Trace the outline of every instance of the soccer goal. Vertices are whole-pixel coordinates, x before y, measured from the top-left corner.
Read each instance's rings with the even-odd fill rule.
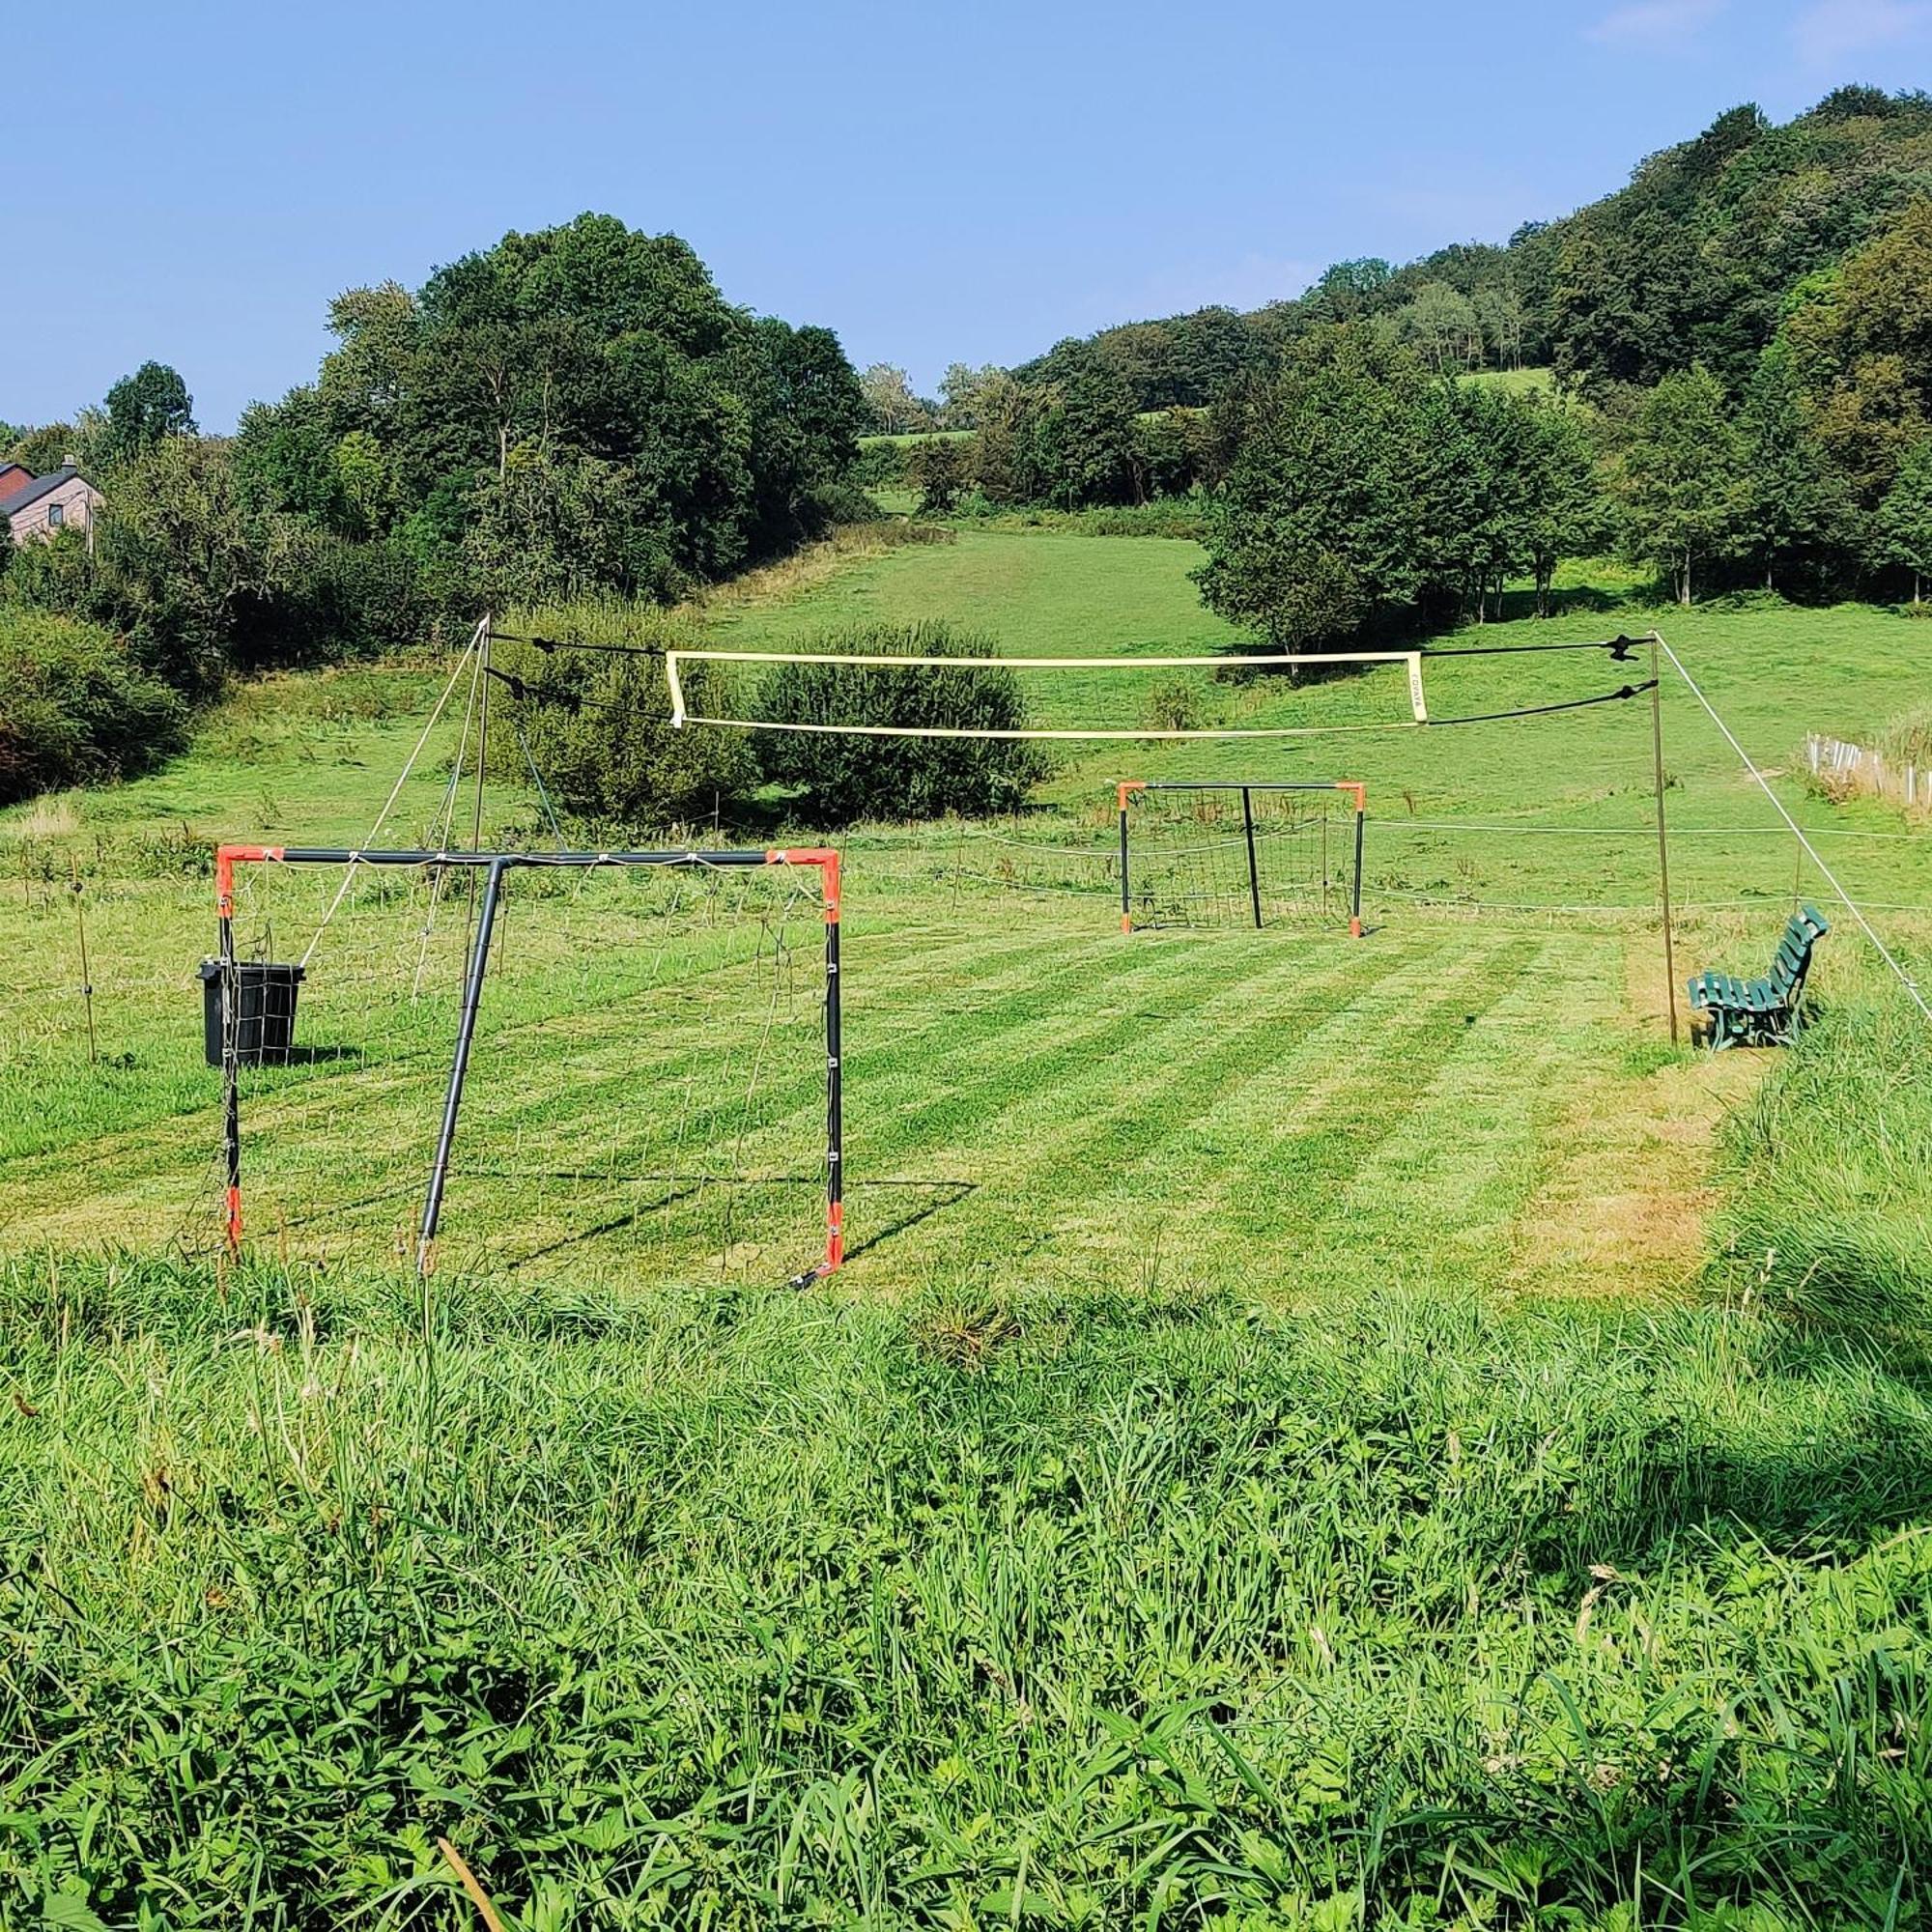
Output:
[[[1149,927],[1345,921],[1352,937],[1362,936],[1362,880],[1366,821],[1366,787],[1357,781],[1299,782],[1247,781],[1185,782],[1127,781],[1118,784],[1120,909],[1122,932]]]
[[[627,1258],[655,1279],[735,1277],[811,1281],[844,1259],[839,969],[839,858],[832,849],[489,852],[223,845],[216,854],[217,956],[206,964],[207,1057],[221,1068],[220,1236],[232,1252],[248,1236],[307,1258],[402,1258],[421,1272],[441,1257],[465,1267],[567,1272],[575,1260],[605,1273]]]

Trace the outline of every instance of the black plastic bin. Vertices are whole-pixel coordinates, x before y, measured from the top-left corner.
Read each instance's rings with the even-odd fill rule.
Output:
[[[244,1065],[287,1065],[292,1057],[298,991],[305,971],[300,965],[264,962],[237,962],[236,1045],[239,1062]],[[205,958],[198,971],[204,989],[205,1056],[209,1066],[220,1067],[223,1060],[221,961]]]

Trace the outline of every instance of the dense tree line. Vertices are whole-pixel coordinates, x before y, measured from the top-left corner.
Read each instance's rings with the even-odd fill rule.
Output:
[[[648,237],[609,216],[583,215],[564,227],[504,240],[440,270],[414,295],[392,284],[349,292],[331,304],[330,325],[341,346],[325,359],[318,382],[245,414],[234,447],[238,474],[250,500],[302,517],[343,538],[392,544],[442,590],[479,602],[615,590],[664,600],[782,551],[827,526],[866,416],[857,380],[831,331],[751,316],[724,301],[696,253],[674,236]]]
[[[1335,264],[1306,294],[1244,314],[1222,308],[1122,326],[1061,345],[1012,372],[1023,383],[1064,382],[1080,361],[1095,360],[1126,384],[1140,411],[1208,405],[1241,378],[1267,372],[1300,337],[1332,325],[1383,317],[1435,371],[1552,365],[1567,383],[1597,393],[1624,384],[1647,387],[1701,362],[1733,393],[1741,391],[1794,298],[1809,301],[1851,255],[1894,228],[1932,194],[1932,97],[1848,86],[1783,127],[1747,104],[1721,115],[1702,135],[1644,159],[1626,187],[1556,222],[1524,224],[1505,244],[1457,243],[1402,268],[1373,257]]]
[[[1008,372],[954,366],[922,421],[970,433],[912,441],[893,458],[929,512],[1031,503],[1072,509],[1205,490],[1214,511],[1209,600],[1281,637],[1342,639],[1381,623],[1422,623],[1492,609],[1504,577],[1531,578],[1543,609],[1560,560],[1615,546],[1683,598],[1751,584],[1801,596],[1921,594],[1932,561],[1926,497],[1932,463],[1932,98],[1845,88],[1783,128],[1747,106],[1638,166],[1630,186],[1560,222],[1523,227],[1504,245],[1458,244],[1400,270],[1374,258],[1335,264],[1304,297],[1243,316],[1225,309],[1106,330]],[[1553,369],[1559,400],[1509,397],[1461,378],[1537,365]]]
[[[914,492],[922,514],[937,515],[1035,505],[1063,510],[1144,503],[1183,495],[1217,480],[1223,467],[1214,423],[1205,412],[1177,409],[1148,413],[1136,412],[1130,392],[1104,368],[1088,364],[1062,382],[1022,383],[1006,371],[989,371],[975,392],[973,430],[939,430],[867,450],[857,472],[872,483],[902,482]]]
[[[1740,395],[1700,362],[1645,389],[1619,390],[1615,410],[1440,376],[1383,320],[1342,324],[1303,338],[1273,376],[1251,379],[1217,405],[1214,442],[1233,451],[1225,482],[1211,501],[1204,595],[1213,608],[1283,643],[1323,647],[1372,632],[1483,617],[1500,606],[1505,580],[1530,579],[1543,613],[1559,563],[1614,549],[1652,572],[1684,604],[1709,592],[1756,586],[1809,600],[1844,595],[1920,595],[1932,563],[1932,431],[1917,402],[1882,419],[1832,412],[1843,384],[1860,382],[1859,364],[1839,358],[1821,382],[1794,336],[1808,315],[1799,307],[1760,355]],[[1932,289],[1932,217],[1919,271]],[[1855,256],[1844,281],[1856,288],[1864,270]]]
[[[336,346],[312,383],[246,412],[233,439],[198,436],[186,386],[176,371],[149,362],[72,421],[7,433],[0,451],[40,473],[72,454],[106,499],[93,530],[0,550],[0,611],[40,611],[95,628],[64,647],[91,653],[101,631],[117,639],[132,677],[153,680],[189,705],[207,699],[233,670],[342,657],[416,642],[492,604],[608,592],[665,601],[778,554],[869,506],[848,480],[866,412],[858,380],[831,331],[753,315],[727,302],[686,243],[588,213],[559,228],[505,238],[439,270],[415,293],[391,284],[347,292],[329,306]],[[44,628],[14,627],[22,650],[51,651]]]

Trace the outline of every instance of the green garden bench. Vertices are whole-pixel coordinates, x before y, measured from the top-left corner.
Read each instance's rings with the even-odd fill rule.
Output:
[[[1740,1045],[1767,1045],[1788,1041],[1796,1028],[1815,942],[1830,932],[1830,926],[1814,906],[1807,904],[1789,920],[1768,975],[1747,980],[1714,971],[1703,972],[1689,982],[1694,1035],[1701,1027],[1714,1050]]]

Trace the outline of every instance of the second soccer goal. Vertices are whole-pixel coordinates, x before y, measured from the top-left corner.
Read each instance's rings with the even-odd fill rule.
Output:
[[[1346,923],[1353,937],[1362,935],[1362,871],[1366,832],[1366,787],[1357,781],[1293,782],[1240,781],[1192,782],[1125,781],[1118,785],[1120,911],[1123,932],[1146,927],[1323,923]]]

